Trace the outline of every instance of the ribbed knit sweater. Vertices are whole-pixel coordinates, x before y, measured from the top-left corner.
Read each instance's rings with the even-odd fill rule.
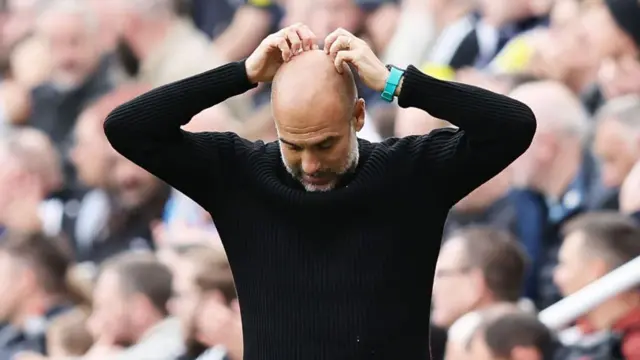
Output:
[[[255,87],[248,80],[243,62],[235,62],[153,90],[115,109],[105,121],[105,132],[113,147],[124,156],[193,199],[211,213],[218,229],[234,274],[242,314],[245,360],[349,360],[370,359],[429,360],[428,339],[431,289],[444,221],[451,206],[471,191],[497,174],[527,149],[537,127],[531,109],[518,101],[475,87],[437,80],[422,73],[412,66],[407,69],[398,102],[401,107],[415,107],[454,124],[460,128],[436,130],[427,135],[389,139],[377,144],[359,140],[360,160],[353,176],[341,187],[328,192],[307,192],[288,175],[282,161],[278,143],[251,142],[231,133],[191,133],[180,130],[196,113]]]

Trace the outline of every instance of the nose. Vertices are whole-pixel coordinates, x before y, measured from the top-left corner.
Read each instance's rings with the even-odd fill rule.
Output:
[[[302,160],[302,169],[305,174],[307,174],[311,175],[317,173],[321,168],[320,161],[319,163],[318,159],[313,156],[309,154],[304,154]]]

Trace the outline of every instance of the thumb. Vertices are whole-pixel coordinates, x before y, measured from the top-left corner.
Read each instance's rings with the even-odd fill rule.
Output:
[[[334,60],[334,64],[337,71],[341,74],[345,71],[348,63],[352,63],[355,55],[353,51],[354,50],[341,50],[343,51],[338,51]]]

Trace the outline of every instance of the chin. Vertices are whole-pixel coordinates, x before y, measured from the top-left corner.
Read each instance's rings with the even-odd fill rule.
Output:
[[[318,185],[306,183],[303,182],[302,184],[307,192],[325,192],[333,190],[335,187],[335,183],[333,182],[329,183],[325,185]]]

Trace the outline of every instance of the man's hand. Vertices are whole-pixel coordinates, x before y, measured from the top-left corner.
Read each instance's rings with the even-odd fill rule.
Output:
[[[336,68],[339,73],[343,72],[345,63],[351,64],[357,70],[358,74],[364,83],[373,90],[380,92],[384,90],[389,73],[389,71],[364,40],[358,38],[344,29],[339,28],[326,37],[324,46],[325,52],[331,56],[334,60]]]
[[[245,63],[249,80],[253,83],[268,82],[272,81],[276,72],[283,63],[289,61],[294,56],[308,50],[318,49],[316,42],[316,37],[312,31],[306,26],[302,24],[296,24],[285,28],[265,38],[252,54],[248,57]]]

